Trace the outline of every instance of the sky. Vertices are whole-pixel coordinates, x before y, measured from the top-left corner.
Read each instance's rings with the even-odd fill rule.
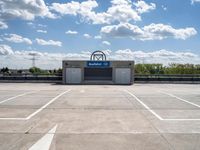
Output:
[[[3,67],[22,69],[30,68],[32,64],[31,58],[36,54],[36,66],[46,69],[52,69],[61,67],[62,60],[72,59],[77,60],[83,59],[88,60],[92,52],[96,50],[101,50],[105,52],[109,60],[135,60],[136,63],[162,63],[166,65],[170,63],[187,63],[200,64],[200,0],[109,0],[25,0],[0,0],[0,68]]]

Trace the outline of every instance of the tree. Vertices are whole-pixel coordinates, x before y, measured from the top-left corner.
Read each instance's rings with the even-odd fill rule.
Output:
[[[9,73],[10,71],[8,67],[4,67],[6,68],[2,68],[1,71],[3,73]]]
[[[32,67],[29,69],[29,73],[30,72],[33,74],[38,73],[42,73],[42,70],[39,68],[35,67]]]

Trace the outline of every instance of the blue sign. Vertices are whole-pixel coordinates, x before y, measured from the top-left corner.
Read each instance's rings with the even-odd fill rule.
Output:
[[[87,63],[87,67],[98,67],[96,68],[101,67],[109,67],[110,66],[110,62],[108,61],[88,61]]]

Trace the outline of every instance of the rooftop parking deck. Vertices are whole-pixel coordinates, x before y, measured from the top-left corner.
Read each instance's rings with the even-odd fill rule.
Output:
[[[197,84],[137,84],[129,86],[105,85],[67,85],[32,83],[0,83],[0,149],[5,150],[28,150],[26,149],[35,150],[120,150],[142,150],[146,149],[151,150],[199,150],[200,144],[200,86]]]

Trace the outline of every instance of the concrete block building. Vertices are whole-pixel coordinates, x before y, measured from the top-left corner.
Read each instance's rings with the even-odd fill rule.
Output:
[[[101,51],[95,51],[91,56],[90,60],[86,61],[87,60],[63,60],[63,84],[133,84],[134,80],[134,61],[116,61],[118,60],[112,61],[107,61],[106,59],[106,55]]]

